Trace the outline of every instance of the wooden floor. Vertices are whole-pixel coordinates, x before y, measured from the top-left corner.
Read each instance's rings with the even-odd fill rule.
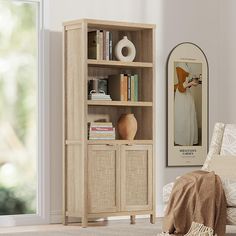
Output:
[[[156,224],[150,224],[148,219],[138,219],[135,225],[130,224],[129,220],[117,220],[103,221],[94,223],[90,223],[88,228],[82,228],[79,224],[75,224],[67,226],[64,226],[60,224],[32,226],[5,227],[0,228],[0,235],[13,236],[68,236],[129,236],[157,236],[157,234],[161,232],[161,227],[162,219],[157,219]],[[236,226],[227,226],[227,232],[226,236],[236,236]]]
[[[27,226],[4,227],[0,227],[0,235],[5,234],[3,235],[8,235],[8,234],[12,235],[15,233],[19,234],[20,233],[30,233],[37,232],[42,232],[42,235],[46,235],[44,234],[50,235],[50,232],[54,233],[59,231],[64,233],[68,232],[68,235],[74,235],[70,233],[73,232],[92,231],[101,231],[98,235],[103,232],[107,231],[109,232],[112,228],[112,231],[118,229],[124,229],[124,232],[128,232],[131,228],[135,233],[136,228],[138,231],[140,227],[143,228],[149,227],[151,230],[155,232],[160,231],[161,223],[161,219],[157,219],[155,225],[151,224],[150,223],[149,219],[136,219],[136,223],[135,225],[131,225],[129,220],[112,220],[106,221],[90,222],[88,228],[82,228],[80,224],[71,224],[67,226],[60,224],[43,225]],[[126,235],[121,233],[118,235]],[[94,233],[91,235],[95,235]],[[81,235],[83,234],[78,234]],[[119,234],[114,234],[117,235]]]
[[[41,232],[46,232],[58,230],[63,231],[74,230],[81,226],[74,225],[72,226],[64,226],[60,224],[52,224],[50,225],[43,225],[29,226],[25,226],[7,227],[1,227],[0,230],[0,234],[4,233],[14,233],[31,232],[36,232],[34,231]]]
[[[0,227],[0,234],[5,233],[12,233],[27,232],[31,232],[38,231],[36,232],[55,231],[66,231],[77,230],[78,228],[82,228],[80,224],[74,224],[76,223],[65,226],[61,224],[40,225],[28,226],[24,226],[6,227]],[[126,221],[127,225],[129,222],[125,220],[121,220],[123,221],[102,221],[91,223],[89,223],[89,227],[98,227],[110,225],[115,225],[113,226],[120,224],[121,222],[125,223]]]

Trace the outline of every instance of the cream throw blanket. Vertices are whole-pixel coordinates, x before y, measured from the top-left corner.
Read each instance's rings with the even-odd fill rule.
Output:
[[[163,231],[167,232],[160,235],[169,235],[173,234],[175,235],[198,236],[210,236],[216,234],[219,236],[225,236],[226,224],[226,200],[220,177],[213,172],[208,172],[199,170],[187,174],[177,179],[173,188],[165,214],[163,225]]]

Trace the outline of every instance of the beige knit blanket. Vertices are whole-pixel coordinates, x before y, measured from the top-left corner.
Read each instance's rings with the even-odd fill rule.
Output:
[[[219,236],[225,236],[226,226],[226,200],[220,177],[213,172],[208,172],[199,170],[186,174],[178,179],[177,179],[172,191],[168,205],[165,214],[163,225],[163,231],[168,233],[162,235],[167,235],[172,234],[176,235],[201,236],[208,236],[216,234]]]

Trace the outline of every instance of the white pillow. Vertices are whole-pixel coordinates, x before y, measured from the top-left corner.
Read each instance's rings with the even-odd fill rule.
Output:
[[[202,168],[202,170],[208,170],[208,164],[210,161],[213,155],[215,155],[220,154],[222,143],[223,136],[224,132],[225,124],[221,123],[216,123],[214,129],[213,133],[209,150],[207,157],[204,164]]]
[[[226,124],[225,127],[223,137],[222,144],[221,148],[220,155],[236,155],[236,124]]]
[[[227,206],[230,207],[236,207],[236,156],[230,155],[213,155],[210,161],[209,162],[209,171],[213,171],[218,175],[220,176],[221,180],[224,190],[227,202]]]
[[[209,171],[213,171],[222,178],[232,179],[236,179],[236,156],[232,155],[213,155],[211,159],[208,164],[208,169]]]

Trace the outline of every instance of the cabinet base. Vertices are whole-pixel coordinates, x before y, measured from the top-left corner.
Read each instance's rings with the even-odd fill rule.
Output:
[[[155,224],[156,220],[156,218],[154,214],[150,214],[150,223]]]
[[[89,226],[90,223],[94,224],[95,223],[101,224],[97,221],[95,220],[99,219],[104,218],[104,222],[107,222],[107,217],[111,217],[118,216],[116,217],[123,216],[130,216],[130,224],[136,224],[136,215],[149,215],[150,217],[150,223],[155,224],[156,219],[155,214],[155,213],[148,211],[142,211],[140,212],[122,212],[110,213],[97,213],[89,214],[85,217],[77,217],[75,213],[68,216],[68,214],[65,216],[63,216],[63,223],[64,225],[68,225],[68,224],[73,222],[69,221],[69,217],[78,218],[79,218],[78,221],[79,222],[81,223],[81,227],[85,228]],[[76,222],[74,218],[73,223],[75,223]]]

